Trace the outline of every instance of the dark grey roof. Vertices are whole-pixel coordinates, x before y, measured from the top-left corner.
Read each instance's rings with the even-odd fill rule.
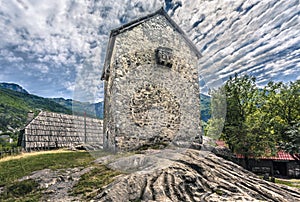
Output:
[[[195,53],[198,58],[202,57],[201,56],[200,52],[198,50],[191,40],[187,37],[183,30],[172,20],[163,8],[160,9],[153,13],[137,19],[121,26],[121,27],[111,30],[110,36],[107,48],[106,56],[101,78],[102,80],[106,80],[108,75],[109,75],[109,65],[112,54],[112,50],[114,45],[115,39],[115,37],[119,34],[132,29],[133,28],[144,22],[157,15],[162,15],[166,17],[166,18],[176,31],[180,33],[185,40],[188,45]]]

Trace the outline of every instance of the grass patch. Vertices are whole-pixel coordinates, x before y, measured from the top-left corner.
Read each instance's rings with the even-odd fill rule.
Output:
[[[110,169],[103,165],[95,165],[95,167],[89,172],[81,176],[81,177],[78,183],[74,186],[71,194],[76,196],[81,195],[81,196],[84,200],[88,200],[91,199],[101,192],[103,187],[107,185],[113,181],[115,176],[122,174],[120,173],[122,172],[115,171]]]
[[[57,169],[80,167],[80,166],[85,167],[91,163],[95,159],[87,152],[78,152],[70,151],[70,152],[42,154],[33,156],[29,156],[18,159],[14,159],[6,161],[0,162],[0,187],[8,184],[35,171],[44,169],[49,168],[54,170]]]
[[[39,201],[41,197],[42,196],[41,191],[38,187],[38,183],[33,180],[25,180],[23,181],[17,181],[5,187],[4,188],[3,192],[0,196],[0,201],[6,202],[13,201],[18,201],[22,202],[27,201]]]
[[[78,167],[86,167],[93,166],[94,168],[89,172],[83,175],[78,183],[74,188],[73,195],[81,195],[86,199],[92,198],[94,196],[100,191],[102,187],[113,181],[113,177],[120,174],[119,172],[108,169],[106,166],[93,163],[95,159],[92,155],[99,157],[107,155],[107,153],[100,151],[95,151],[91,154],[85,151],[53,151],[53,153],[30,153],[25,156],[18,156],[13,158],[0,161],[0,189],[2,189],[0,196],[0,201],[4,201],[8,202],[13,201],[18,201],[22,202],[27,201],[40,201],[42,196],[42,190],[38,188],[38,184],[33,180],[16,181],[19,179],[30,174],[34,171],[40,170],[48,168],[53,170]]]
[[[284,180],[278,179],[276,177],[275,182],[277,184],[281,184],[286,185],[291,187],[300,188],[300,180],[298,183],[296,182]]]
[[[217,189],[213,191],[218,195],[221,196],[225,193],[220,189]]]

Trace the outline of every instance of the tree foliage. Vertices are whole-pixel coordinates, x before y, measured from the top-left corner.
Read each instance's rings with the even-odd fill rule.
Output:
[[[243,155],[246,159],[250,157],[258,157],[268,155],[274,155],[278,149],[282,149],[295,156],[300,153],[300,137],[299,133],[300,117],[300,80],[286,84],[281,83],[269,82],[263,89],[259,89],[256,84],[256,79],[247,75],[240,77],[236,75],[228,80],[220,89],[213,91],[212,96],[212,103],[215,101],[214,96],[218,97],[220,93],[226,95],[226,113],[224,124],[221,136],[225,140],[231,151]],[[220,117],[214,116],[209,122],[207,131],[212,131],[217,134],[219,126],[213,123],[220,123]],[[222,108],[224,104],[215,102],[216,105],[221,104]]]
[[[215,140],[219,139],[223,129],[225,119],[226,111],[226,99],[225,92],[223,88],[220,88],[216,90],[210,90],[209,94],[211,95],[211,99],[210,108],[211,118],[209,119],[205,128],[205,134],[211,138]]]
[[[280,148],[286,151],[291,154],[294,158],[296,158],[300,159],[300,124],[299,122],[294,124],[293,125],[288,127],[286,131],[284,133],[284,137],[280,143]]]
[[[260,121],[264,118],[265,114],[261,112],[261,108],[257,106],[261,105],[261,100],[259,98],[259,90],[255,84],[256,79],[252,77],[246,75],[242,77],[235,76],[235,77],[229,79],[224,86],[226,97],[227,110],[223,132],[223,137],[226,141],[232,151],[236,153],[242,154],[246,159],[250,156],[259,156],[265,153],[266,149],[270,148],[271,149],[273,145],[273,139],[266,133],[265,128],[265,124]]]

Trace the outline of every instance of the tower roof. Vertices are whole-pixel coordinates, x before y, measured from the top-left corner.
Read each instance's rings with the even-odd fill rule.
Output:
[[[160,8],[160,9],[153,13],[149,14],[145,16],[132,21],[121,26],[115,29],[111,30],[110,36],[107,48],[105,62],[103,69],[101,78],[102,80],[106,80],[108,76],[109,72],[111,56],[112,56],[112,52],[116,36],[122,33],[130,30],[155,16],[160,15],[164,16],[175,30],[183,37],[187,44],[196,55],[199,59],[201,56],[201,54],[193,43],[186,35],[182,29],[174,22],[163,8]]]

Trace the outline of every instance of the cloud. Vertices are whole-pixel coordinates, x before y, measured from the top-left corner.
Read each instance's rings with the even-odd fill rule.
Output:
[[[267,77],[271,80],[286,80],[296,78],[292,76],[285,76],[293,73],[299,73],[299,71],[283,71],[288,67],[295,69],[299,57],[300,41],[300,36],[299,32],[300,26],[299,8],[298,1],[203,1],[198,0],[192,4],[191,1],[182,1],[182,7],[177,9],[173,17],[176,21],[188,34],[196,44],[203,56],[200,60],[199,65],[199,69],[200,73],[210,87],[216,87],[216,80],[225,80],[236,72],[242,74],[257,74],[260,80]],[[199,18],[202,19],[200,23],[196,23]],[[261,78],[259,74],[265,74]],[[198,25],[194,27],[190,26]]]
[[[202,88],[203,90],[220,86],[232,73],[249,74],[257,76],[259,84],[269,80],[281,80],[286,81],[299,78],[300,32],[299,1],[249,0],[226,1],[220,0],[205,1],[199,0],[164,1],[160,0],[119,0],[113,1],[75,0],[51,0],[13,0],[0,2],[0,69],[2,73],[0,80],[19,83],[30,91],[43,96],[73,98],[95,100],[103,100],[103,85],[100,79],[109,34],[110,30],[139,17],[152,12],[163,6],[167,9],[169,14],[187,34],[190,39],[194,42],[203,56],[199,62],[199,70]]]
[[[0,68],[5,69],[14,66],[18,63],[23,67],[23,71],[27,71],[24,75],[24,82],[31,82],[35,78],[41,81],[45,81],[44,77],[53,77],[51,87],[56,86],[55,88],[36,90],[40,95],[49,96],[51,90],[54,96],[57,88],[65,87],[66,97],[72,96],[71,90],[76,89],[90,88],[91,94],[99,95],[96,91],[95,85],[102,86],[100,80],[94,81],[87,84],[89,80],[96,79],[92,75],[101,73],[108,37],[110,30],[119,26],[137,17],[153,11],[162,6],[162,1],[132,1],[128,0],[124,1],[80,1],[67,0],[63,1],[51,1],[43,0],[39,1],[31,0],[18,0],[14,1],[6,1],[1,3],[0,12],[0,36],[2,40],[0,42]],[[15,80],[12,70],[2,80]],[[93,68],[89,68],[89,74],[82,70],[85,63],[89,63]],[[68,82],[74,83],[75,87],[65,86]],[[35,84],[31,84],[30,88],[37,88]],[[72,81],[68,81],[68,79],[73,79]]]

